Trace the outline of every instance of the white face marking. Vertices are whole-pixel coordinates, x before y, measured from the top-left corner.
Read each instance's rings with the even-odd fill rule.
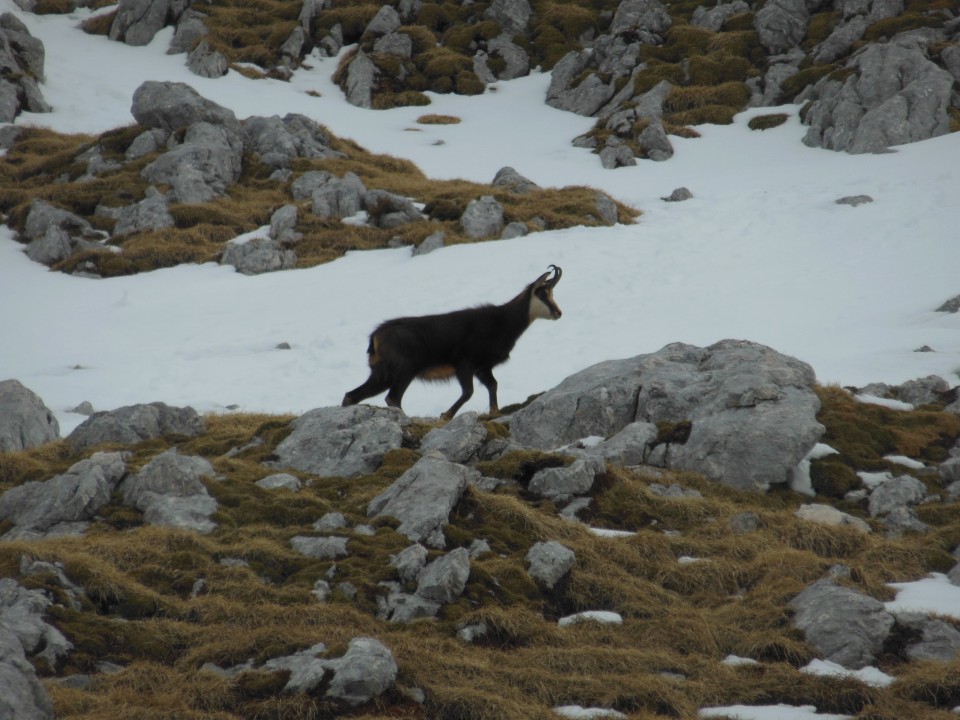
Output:
[[[556,310],[557,316],[555,317],[552,308],[538,296],[535,291],[531,298],[529,316],[531,322],[536,319],[558,319],[560,310],[553,301],[552,292],[547,292],[546,295],[550,302]]]

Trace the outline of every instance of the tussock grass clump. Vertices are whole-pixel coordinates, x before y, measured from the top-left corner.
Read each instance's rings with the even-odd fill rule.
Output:
[[[426,114],[417,118],[417,123],[428,125],[440,125],[459,124],[462,120],[459,118],[454,116],[438,114]]]
[[[765,130],[777,127],[783,124],[789,119],[789,115],[785,113],[772,113],[774,114],[757,115],[748,122],[748,127],[752,130]]]

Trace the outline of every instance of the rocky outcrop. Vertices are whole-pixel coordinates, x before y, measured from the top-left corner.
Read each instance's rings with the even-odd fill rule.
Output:
[[[12,522],[14,526],[2,536],[0,540],[26,539],[33,540],[48,537],[81,534],[102,506],[109,502],[112,493],[126,473],[126,467],[122,454],[115,453],[94,453],[90,458],[77,462],[64,473],[48,480],[27,482],[9,490],[0,497],[0,521]]]
[[[203,419],[191,408],[175,408],[160,402],[121,407],[115,410],[95,413],[77,427],[66,439],[78,452],[104,443],[133,444],[165,435],[191,437],[201,434],[204,430]]]
[[[44,403],[40,397],[16,380],[11,379],[0,382],[0,452],[11,452],[38,446],[59,439],[59,424],[52,412]]]
[[[658,430],[654,440],[633,451],[647,463],[665,467],[695,470],[735,488],[765,490],[773,483],[788,483],[796,466],[824,432],[815,416],[821,404],[813,391],[814,374],[809,365],[764,346],[745,341],[726,340],[704,349],[679,343],[668,346],[656,353],[601,363],[571,376],[513,415],[510,426],[512,437],[525,446],[548,449],[559,447],[589,436],[613,437],[635,423],[653,424]],[[649,438],[650,428],[629,429],[635,438]]]
[[[45,49],[42,42],[31,35],[27,27],[12,13],[2,13],[0,17],[0,123],[11,123],[23,111],[41,113],[50,112],[51,108],[44,99],[38,84],[44,80]]]
[[[302,415],[292,423],[293,432],[276,447],[275,464],[279,467],[287,467],[322,476],[352,477],[371,473],[377,469],[385,453],[402,446],[403,428],[411,422],[401,413],[395,410],[362,406],[343,408],[319,408]]]
[[[926,139],[946,134],[950,128],[949,109],[955,80],[951,74],[931,61],[922,46],[905,42],[901,44],[895,42],[869,45],[856,53],[845,65],[847,72],[841,80],[828,76],[817,83],[810,92],[813,101],[803,119],[810,127],[803,139],[806,145],[854,153],[880,152],[892,146]]]
[[[479,479],[480,475],[478,471],[450,462],[438,453],[428,453],[402,475],[385,491],[372,500],[367,507],[367,515],[373,517],[389,516],[401,521],[396,530],[415,542],[424,541],[435,547],[443,547],[444,541],[442,526],[448,522],[450,512],[460,499],[470,482]]]

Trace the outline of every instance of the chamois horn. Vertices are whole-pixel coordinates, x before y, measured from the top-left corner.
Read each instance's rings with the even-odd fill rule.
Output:
[[[544,287],[551,289],[557,284],[562,274],[562,270],[558,266],[551,264],[547,272],[540,276],[534,284],[537,287]],[[553,273],[553,277],[549,278],[552,271]]]

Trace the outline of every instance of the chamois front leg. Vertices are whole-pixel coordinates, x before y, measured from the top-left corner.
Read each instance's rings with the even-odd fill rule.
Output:
[[[456,376],[462,391],[460,398],[445,412],[441,416],[442,419],[448,421],[452,419],[456,413],[471,397],[473,393],[473,369],[465,367],[458,367],[456,370]]]
[[[497,397],[498,384],[490,368],[486,368],[477,372],[476,375],[482,384],[487,388],[489,396],[489,415],[496,416],[500,414]]]

